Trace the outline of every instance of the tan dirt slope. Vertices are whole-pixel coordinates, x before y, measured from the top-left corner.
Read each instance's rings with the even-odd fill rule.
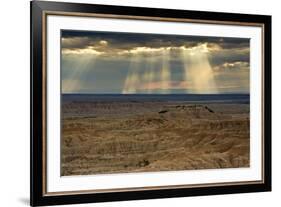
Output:
[[[108,173],[141,172],[175,170],[227,168],[249,167],[249,146],[250,142],[249,125],[249,104],[204,104],[149,102],[143,103],[125,102],[119,103],[106,103],[84,102],[82,103],[67,103],[63,104],[62,133],[62,175],[78,175]]]

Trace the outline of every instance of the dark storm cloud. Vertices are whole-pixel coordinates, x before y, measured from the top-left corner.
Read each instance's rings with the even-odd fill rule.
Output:
[[[148,47],[152,48],[167,47],[178,47],[182,46],[189,47],[193,47],[206,42],[208,43],[208,47],[219,47],[222,49],[227,49],[242,48],[249,47],[249,39],[243,38],[233,38],[211,37],[197,36],[175,35],[148,34],[125,33],[111,32],[99,32],[77,31],[62,30],[62,37],[63,38],[62,45],[62,49],[81,49],[86,48],[90,46],[94,46],[97,51],[105,51],[108,49],[129,50],[138,47]],[[108,43],[107,47],[101,44],[101,41],[105,41]]]
[[[212,65],[215,66],[223,64],[226,62],[245,62],[249,63],[250,59],[250,53],[249,48],[247,48],[240,50],[236,49],[232,49],[220,51],[218,52],[214,52],[209,55],[209,60]]]

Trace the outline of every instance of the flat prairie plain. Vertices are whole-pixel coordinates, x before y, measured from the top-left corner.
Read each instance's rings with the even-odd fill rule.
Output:
[[[250,167],[250,139],[249,104],[211,103],[165,102],[104,102],[87,101],[83,102],[67,102],[62,104],[61,176],[121,173],[186,170],[230,168]]]

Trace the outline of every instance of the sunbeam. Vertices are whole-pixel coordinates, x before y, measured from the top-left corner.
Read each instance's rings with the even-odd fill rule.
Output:
[[[96,55],[90,54],[92,55],[87,54],[89,55],[83,55],[80,57],[75,61],[74,60],[75,64],[72,68],[71,72],[68,76],[68,79],[63,82],[62,87],[62,91],[65,92],[72,92],[74,91],[79,92],[80,90],[83,86],[82,75],[84,78],[86,74],[87,75],[90,70],[94,68],[95,61],[96,57]]]
[[[137,92],[137,87],[139,83],[141,77],[139,69],[140,67],[140,61],[141,57],[140,54],[136,53],[135,55],[134,53],[130,60],[130,65],[129,63],[128,71],[124,84],[122,92],[124,94],[131,94]]]
[[[161,93],[169,93],[169,83],[171,78],[170,69],[169,60],[170,62],[170,50],[168,49],[164,50],[163,49],[162,56],[162,62],[161,77],[162,89]]]
[[[146,67],[145,71],[143,75],[143,80],[145,87],[143,88],[143,92],[146,93],[152,93],[152,87],[153,81],[154,81],[156,76],[155,69],[155,59],[153,58],[148,58],[146,61]]]
[[[209,62],[208,57],[208,49],[206,44],[203,44],[198,46],[186,49],[184,46],[182,49],[182,56],[184,65],[185,77],[185,81],[190,83],[189,84],[189,85],[186,89],[187,92],[200,93],[216,93],[218,92],[215,81],[214,77],[214,73]]]

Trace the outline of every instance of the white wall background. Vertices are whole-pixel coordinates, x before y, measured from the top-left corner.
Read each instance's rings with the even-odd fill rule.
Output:
[[[28,0],[1,1],[0,12],[0,168],[0,206],[27,206],[29,202],[29,103],[29,57],[29,19],[30,9]],[[214,206],[218,207],[247,206],[278,206],[281,202],[281,166],[279,156],[281,159],[281,134],[279,130],[281,122],[279,118],[281,115],[281,97],[279,87],[281,90],[281,66],[280,62],[281,32],[281,16],[279,2],[275,0],[257,0],[253,1],[237,0],[228,1],[222,0],[198,0],[194,1],[180,0],[110,0],[84,0],[80,1],[90,3],[167,8],[227,12],[262,14],[273,15],[273,85],[273,192],[267,193],[258,193],[226,195],[197,197],[132,201],[79,205],[75,206],[95,206],[99,207],[130,206],[138,207],[151,206]]]

